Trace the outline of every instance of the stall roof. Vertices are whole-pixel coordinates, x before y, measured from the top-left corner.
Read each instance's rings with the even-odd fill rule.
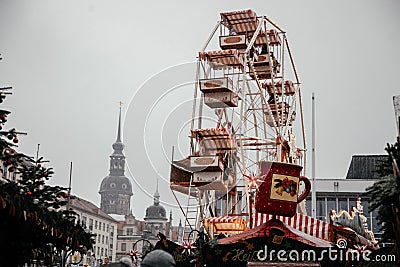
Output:
[[[284,224],[283,222],[276,219],[273,219],[259,226],[239,234],[224,238],[218,240],[218,243],[225,245],[240,242],[242,242],[251,238],[260,237],[269,237],[271,229],[275,228],[279,228],[284,232],[284,236],[297,241],[314,247],[324,248],[332,247],[332,243],[304,233],[290,226]]]
[[[247,230],[247,226],[245,221],[243,218],[235,216],[218,216],[220,217],[215,217],[205,218],[203,222],[205,229],[211,234],[217,234],[221,233],[228,234],[237,234]]]
[[[292,217],[277,216],[275,217],[283,222],[287,225],[305,233],[319,238],[321,239],[328,240],[329,236],[329,232],[331,229],[332,225],[324,221],[313,218],[309,216],[297,213]],[[274,215],[258,213],[256,211],[253,222],[253,227],[261,225],[266,222],[272,219]]]

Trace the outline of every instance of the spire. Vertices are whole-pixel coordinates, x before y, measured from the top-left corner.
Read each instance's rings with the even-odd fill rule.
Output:
[[[160,195],[158,191],[158,177],[157,177],[156,192],[155,190],[154,199],[154,205],[159,205],[159,201]]]
[[[120,104],[119,117],[118,125],[117,138],[116,142],[121,142],[121,113],[122,105],[122,101],[120,101],[119,104]]]
[[[118,124],[117,134],[117,138],[115,143],[113,143],[112,147],[114,150],[113,154],[109,157],[111,158],[110,163],[110,176],[124,176],[125,157],[123,153],[124,145],[122,142],[121,137],[121,120],[122,106],[122,102],[120,101]]]
[[[155,195],[161,196],[160,195],[158,190],[159,184],[159,180],[157,176],[156,186],[156,190]]]

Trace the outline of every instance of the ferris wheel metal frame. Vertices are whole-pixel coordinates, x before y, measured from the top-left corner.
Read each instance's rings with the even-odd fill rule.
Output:
[[[196,72],[196,80],[194,88],[191,124],[190,149],[192,155],[204,154],[203,148],[206,138],[200,139],[198,130],[204,128],[203,122],[204,112],[213,113],[203,108],[206,104],[215,112],[215,132],[222,130],[226,132],[233,141],[232,149],[223,153],[215,153],[223,155],[225,164],[234,163],[231,181],[227,178],[225,183],[232,183],[226,186],[226,203],[230,202],[228,198],[230,191],[241,187],[245,195],[245,205],[246,212],[239,211],[236,215],[243,216],[248,216],[250,221],[252,212],[251,199],[257,182],[248,178],[256,176],[258,161],[267,160],[282,162],[299,163],[306,166],[306,142],[303,111],[303,106],[299,79],[285,31],[269,18],[265,16],[257,16],[255,23],[251,22],[255,30],[249,35],[245,32],[245,38],[246,48],[223,51],[204,52],[220,28],[220,37],[233,26],[226,20],[222,19],[216,24],[206,42],[199,53]],[[191,179],[187,191],[188,198],[186,206],[182,206],[171,187],[173,193],[185,217],[185,228],[198,229],[202,220],[206,217],[209,193],[216,199],[216,193],[211,190],[201,189],[193,184]],[[231,96],[237,97],[237,106],[231,101],[224,107],[209,101],[205,90],[201,91],[202,80],[213,79],[218,79],[218,75],[226,79],[226,83],[233,83]],[[297,109],[300,114],[300,124],[302,140],[302,147],[297,147],[293,133],[293,123]],[[197,199],[198,205],[195,224],[188,219],[193,199]],[[265,64],[256,61],[261,55],[259,51],[262,45],[264,52]],[[226,206],[226,215],[235,210],[236,203],[231,203],[232,207]],[[279,62],[280,70],[274,69],[275,60]],[[219,151],[217,147],[213,149],[208,147],[208,151]],[[274,38],[271,42],[270,32],[274,34]],[[270,44],[278,39],[280,44]],[[234,58],[226,61],[225,56]],[[274,53],[278,54],[278,59],[274,57]],[[239,56],[235,59],[235,52]],[[237,35],[224,35],[233,37]]]

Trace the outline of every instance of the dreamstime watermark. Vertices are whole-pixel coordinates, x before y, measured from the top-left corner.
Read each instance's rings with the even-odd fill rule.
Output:
[[[264,249],[259,250],[256,255],[259,261],[279,261],[283,262],[292,261],[314,262],[327,261],[343,262],[354,261],[365,261],[396,262],[396,255],[372,255],[372,251],[365,248],[365,246],[357,246],[353,249],[347,248],[347,242],[343,239],[339,239],[335,247],[331,247],[317,251],[311,249],[309,250],[302,250],[301,252],[296,250],[275,250],[273,249],[269,250],[267,245],[264,246]]]

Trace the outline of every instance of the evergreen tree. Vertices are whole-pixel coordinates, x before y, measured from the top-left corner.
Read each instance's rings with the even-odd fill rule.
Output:
[[[398,137],[395,145],[387,144],[386,150],[388,154],[388,160],[381,163],[378,170],[381,178],[370,187],[367,190],[367,194],[371,199],[370,208],[372,211],[378,209],[378,214],[377,218],[380,224],[381,224],[382,238],[381,242],[395,242],[398,251],[400,247],[400,176],[399,172],[400,156],[400,140]]]
[[[47,181],[53,174],[52,169],[45,167],[43,158],[34,159],[16,151],[15,147],[19,141],[18,136],[24,134],[13,129],[9,130],[2,130],[10,113],[6,110],[0,110],[0,178],[0,202],[0,266],[19,266],[33,261],[40,262],[47,266],[52,266],[58,261],[70,254],[77,252],[84,254],[91,248],[93,243],[93,235],[87,232],[75,219],[74,212],[61,209],[67,202],[68,194],[65,187],[47,185]],[[0,88],[0,103],[2,103],[6,96],[11,93],[11,87]]]

